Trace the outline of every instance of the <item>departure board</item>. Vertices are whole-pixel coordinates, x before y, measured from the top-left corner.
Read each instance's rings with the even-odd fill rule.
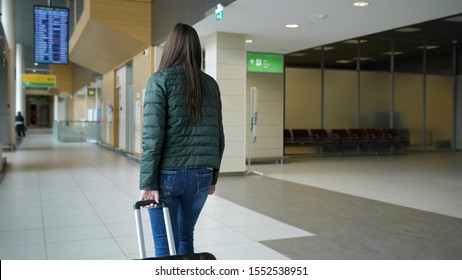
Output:
[[[68,60],[69,56],[68,51],[69,15],[69,11],[67,8],[46,6],[34,6],[34,51],[35,63],[46,64],[69,64]]]

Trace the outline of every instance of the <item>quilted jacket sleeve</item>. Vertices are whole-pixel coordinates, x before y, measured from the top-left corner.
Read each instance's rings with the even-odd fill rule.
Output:
[[[217,84],[218,99],[219,107],[219,118],[218,122],[219,128],[219,153],[220,163],[221,161],[223,156],[225,145],[225,139],[223,126],[222,117],[222,108],[221,95]],[[213,172],[213,176],[212,185],[216,185],[218,180],[219,173],[219,169],[214,169]]]
[[[162,73],[158,72],[152,76],[148,82],[145,95],[144,104],[144,115],[143,138],[142,142],[143,152],[141,157],[140,176],[140,190],[158,190],[158,172],[161,159],[162,148],[165,135],[166,123],[166,105],[167,100],[166,96],[165,79]]]

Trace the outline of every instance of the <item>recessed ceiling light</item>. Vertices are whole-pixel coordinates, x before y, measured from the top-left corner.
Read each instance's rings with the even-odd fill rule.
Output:
[[[428,45],[424,46],[419,46],[416,48],[420,49],[424,49],[424,48],[428,50],[432,49],[436,49],[440,47],[441,46],[435,45]]]
[[[300,26],[297,24],[286,24],[285,27],[288,28],[297,28]]]
[[[370,5],[370,2],[360,1],[356,2],[355,3],[354,1],[353,6],[358,7],[365,7]]]
[[[344,43],[351,44],[360,44],[365,43],[368,41],[366,40],[357,40],[353,39],[353,40],[344,41]]]
[[[454,22],[462,22],[462,16],[458,15],[460,16],[456,16],[444,19],[445,21]]]
[[[250,39],[248,39],[244,41],[246,42],[244,43],[251,43],[254,41]]]
[[[328,51],[334,49],[335,49],[335,47],[329,46],[326,46],[322,47],[317,47],[313,49],[316,50],[320,50],[324,49],[324,51]]]
[[[404,53],[400,51],[396,51],[392,53],[391,51],[386,51],[388,52],[383,52],[382,55],[389,55],[393,54],[394,55],[399,55]]]
[[[363,61],[374,60],[370,57],[359,57],[360,62],[361,61]],[[358,60],[358,58],[356,57],[354,58],[352,59],[354,60]]]
[[[409,27],[405,27],[403,28],[394,30],[397,32],[401,32],[406,33],[416,32],[422,30],[419,28]]]
[[[290,56],[297,57],[305,56],[308,54],[304,53],[292,53],[288,55]]]
[[[338,60],[334,62],[337,62],[335,63],[343,64],[347,64],[353,62],[350,60]]]

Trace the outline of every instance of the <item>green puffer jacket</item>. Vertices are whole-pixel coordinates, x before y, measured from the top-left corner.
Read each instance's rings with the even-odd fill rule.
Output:
[[[149,79],[146,90],[144,104],[143,151],[141,159],[140,176],[140,190],[158,190],[158,171],[164,169],[213,168],[213,179],[212,183],[216,185],[224,149],[224,135],[222,121],[222,108],[219,88],[215,80],[207,74],[202,73],[202,81],[205,92],[202,101],[202,117],[199,123],[192,123],[189,119],[187,111],[186,88],[186,81],[184,71],[180,65],[157,72]]]

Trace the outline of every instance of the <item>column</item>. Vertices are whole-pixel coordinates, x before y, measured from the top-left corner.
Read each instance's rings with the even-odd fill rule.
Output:
[[[462,75],[458,75],[457,78],[457,82],[456,101],[455,99],[456,105],[456,120],[454,120],[456,123],[456,141],[455,146],[456,150],[461,150],[462,148]]]
[[[59,109],[59,97],[58,99],[59,92],[55,94],[53,98],[54,98],[53,106],[54,114],[53,112],[54,120],[55,122],[59,120],[59,115],[58,117]]]
[[[221,172],[234,173],[245,173],[246,145],[246,62],[245,35],[241,34],[221,33],[216,33],[206,38],[205,45],[206,53],[205,72],[216,79],[220,88],[223,111],[223,119],[225,138],[225,150],[221,168]]]
[[[25,97],[23,92],[22,81],[22,76],[24,72],[24,65],[23,46],[20,44],[16,44],[16,82],[15,105],[16,103],[15,112],[15,116],[19,110],[25,118],[23,119],[27,119],[25,108]]]

